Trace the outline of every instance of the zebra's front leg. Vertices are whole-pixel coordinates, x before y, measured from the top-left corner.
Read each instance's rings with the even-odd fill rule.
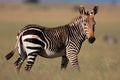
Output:
[[[66,51],[66,55],[70,62],[72,67],[76,70],[80,71],[80,69],[78,61],[78,52],[75,48],[71,47],[69,48],[67,48]]]
[[[34,63],[37,56],[37,53],[35,52],[31,52],[33,53],[28,54],[27,59],[27,63],[25,69],[26,71],[30,71]]]
[[[61,67],[61,69],[66,69],[67,66],[69,61],[67,57],[66,56],[62,56]]]
[[[80,71],[79,63],[78,62],[78,58],[76,54],[72,53],[70,54],[67,55],[67,56],[73,68],[79,71]]]

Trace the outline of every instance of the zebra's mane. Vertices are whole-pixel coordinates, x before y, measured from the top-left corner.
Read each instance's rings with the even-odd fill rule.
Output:
[[[79,16],[73,19],[72,20],[69,24],[72,26],[77,26],[81,23],[80,19],[83,17]]]
[[[40,25],[35,24],[30,24],[24,27],[20,30],[18,31],[17,35],[18,35],[23,31],[30,28],[34,27],[35,28],[40,28],[40,27],[41,26],[41,28],[43,28],[45,27]],[[80,19],[83,17],[79,16],[75,18],[71,20],[72,21],[68,24],[71,26],[77,26],[81,23]],[[57,26],[60,27],[64,27],[66,25],[62,26]]]

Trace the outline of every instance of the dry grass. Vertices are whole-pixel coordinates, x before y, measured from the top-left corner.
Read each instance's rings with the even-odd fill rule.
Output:
[[[75,17],[79,15],[79,13],[75,11],[71,10],[74,5],[66,5],[63,9],[63,3],[61,6],[60,4],[54,8],[54,6],[50,5],[38,5],[37,7],[29,6],[21,4],[10,4],[6,5],[6,3],[1,9],[0,10],[0,43],[1,41],[0,48],[0,80],[51,80],[120,80],[119,74],[120,72],[120,68],[119,70],[120,64],[120,49],[119,51],[120,39],[119,35],[120,29],[120,25],[119,21],[120,21],[119,17],[120,11],[120,6],[104,5],[100,5],[100,10],[98,14],[97,14],[95,18],[97,22],[95,33],[97,39],[95,43],[91,45],[86,41],[84,42],[81,50],[79,56],[79,63],[81,68],[81,72],[76,72],[72,69],[70,63],[66,71],[61,71],[60,68],[60,64],[61,58],[50,59],[46,59],[41,57],[37,57],[37,59],[30,73],[24,71],[24,69],[25,63],[23,66],[21,71],[18,75],[13,65],[14,62],[17,58],[18,54],[14,54],[16,55],[9,61],[6,61],[4,57],[7,51],[8,52],[15,43],[15,37],[18,30],[24,26],[30,23],[34,23],[43,25],[48,26],[53,26],[62,25],[69,22]],[[101,38],[102,34],[103,36],[105,34],[110,35],[115,37],[118,39],[118,43],[113,45],[109,45],[104,42]],[[89,8],[89,6],[86,7]],[[17,8],[14,7],[16,6]]]

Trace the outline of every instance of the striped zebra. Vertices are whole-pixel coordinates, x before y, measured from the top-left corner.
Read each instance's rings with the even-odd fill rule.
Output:
[[[89,43],[93,43],[95,40],[94,33],[94,29],[96,22],[95,24],[94,16],[98,11],[98,6],[94,6],[94,8],[93,9],[89,11],[85,11],[85,8],[82,6],[81,5],[79,9],[80,15],[80,16],[76,18],[69,23],[63,26],[61,26],[54,28],[48,28],[40,25],[32,24],[26,26],[19,31],[17,35],[17,38],[15,47],[5,56],[8,61],[12,56],[13,56],[15,52],[17,47],[18,47],[19,56],[17,60],[16,60],[14,64],[17,70],[18,71],[19,71],[24,61],[27,59],[27,63],[25,67],[25,68],[26,71],[30,71],[34,63],[37,56],[38,55],[39,55],[46,58],[51,58],[62,57],[61,64],[61,69],[66,69],[68,62],[70,62],[73,68],[79,70],[78,58],[78,54],[82,45],[83,42],[87,39],[88,39]]]

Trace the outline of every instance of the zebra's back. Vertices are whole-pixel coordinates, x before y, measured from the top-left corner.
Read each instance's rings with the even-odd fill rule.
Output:
[[[38,25],[34,25],[36,24],[33,25],[29,25],[23,28],[19,34],[23,33],[22,34],[21,37],[21,41],[28,55],[29,54],[30,54],[34,52],[38,52],[40,56],[42,56],[48,58],[59,57],[65,55],[64,52],[65,54],[65,49],[67,36],[65,27],[49,28]]]

